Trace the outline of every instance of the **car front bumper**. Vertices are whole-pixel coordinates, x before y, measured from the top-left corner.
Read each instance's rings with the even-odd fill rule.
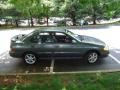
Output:
[[[102,51],[100,57],[103,57],[101,58],[106,57],[109,55],[109,52],[110,54],[109,50],[105,50],[107,51]]]

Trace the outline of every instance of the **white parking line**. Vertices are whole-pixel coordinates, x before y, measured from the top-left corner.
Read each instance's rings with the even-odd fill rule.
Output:
[[[53,59],[52,58],[50,69],[50,73],[54,73],[54,64],[55,60]]]
[[[5,52],[0,55],[0,59],[1,59],[9,52],[7,51]]]
[[[119,60],[115,57],[113,55],[109,54],[110,57],[119,64],[120,64],[120,60]]]
[[[114,50],[114,52],[119,54],[120,52],[120,50]]]

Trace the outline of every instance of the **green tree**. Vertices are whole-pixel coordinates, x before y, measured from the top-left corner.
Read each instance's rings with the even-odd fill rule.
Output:
[[[22,12],[23,16],[28,17],[26,18],[30,18],[31,24],[32,27],[34,25],[33,20],[33,18],[37,18],[40,19],[42,17],[46,17],[47,21],[47,27],[48,25],[48,20],[51,13],[49,12],[51,12],[52,2],[53,1],[47,0],[10,0],[10,1],[15,7],[17,9],[21,12]]]
[[[5,13],[7,20],[8,18],[11,22],[11,25],[15,24],[17,28],[19,25],[20,20],[19,22],[21,15],[20,11],[19,13],[15,8],[8,8],[10,9],[6,9],[4,13]]]
[[[11,15],[9,11],[13,8],[11,4],[9,4],[7,0],[0,0],[0,14],[1,12],[0,17],[1,19],[5,19],[5,24],[7,25],[9,20],[10,21],[12,21],[12,19],[10,17]],[[14,13],[13,11],[12,13]],[[11,22],[11,23],[12,23],[13,22]]]
[[[65,9],[64,2],[65,4],[65,0],[53,0],[53,8],[54,6],[53,10],[52,15],[56,17],[64,17],[65,15],[66,14],[62,11]]]
[[[110,19],[110,18],[114,18],[115,16],[115,18],[120,16],[120,6],[119,8],[120,4],[120,0],[105,0],[104,6],[106,7],[104,9],[105,13],[104,14],[105,18]]]
[[[40,22],[40,20],[43,16],[43,11],[42,0],[35,0],[35,5],[33,9],[34,9],[34,15],[33,16],[38,19],[39,24]]]
[[[72,19],[73,25],[73,26],[76,25],[76,20],[78,15],[77,15],[79,11],[80,7],[80,1],[78,0],[65,0],[63,6],[62,5],[61,9],[64,13],[65,18],[66,17],[70,17]]]
[[[81,13],[83,17],[87,17],[88,16],[92,18],[93,24],[96,24],[96,21],[100,19],[100,18],[103,19],[105,18],[108,19],[115,17],[118,17],[120,13],[120,6],[119,8],[120,4],[120,0],[80,0],[82,4],[81,3],[82,9]]]
[[[48,20],[51,15],[52,10],[53,6],[53,1],[51,0],[43,0],[42,3],[43,1],[42,6],[42,8],[44,17],[46,17],[47,27],[48,25]]]
[[[85,18],[86,17],[88,16],[92,18],[93,24],[96,24],[96,21],[97,19],[102,17],[103,16],[103,12],[104,8],[103,7],[104,3],[103,5],[104,1],[102,0],[81,0],[83,10],[81,12]]]
[[[33,17],[35,17],[38,16],[40,13],[38,14],[38,11],[36,11],[40,9],[40,2],[41,2],[41,0],[10,0],[10,3],[12,3],[14,5],[15,8],[23,14],[24,17],[28,18],[29,21],[29,17],[31,22],[31,26],[34,26]],[[39,5],[38,5],[39,4]],[[39,6],[39,7],[38,7]]]
[[[1,13],[0,17],[7,16],[5,15],[9,16],[8,14],[12,13],[10,12],[12,10],[16,13],[13,13],[15,15],[10,15],[18,20],[21,17],[28,18],[28,22],[30,18],[30,20],[31,24],[29,25],[34,26],[33,18],[38,19],[39,22],[42,17],[45,18],[46,18],[47,25],[48,27],[48,21],[49,17],[53,16],[64,17],[68,17],[72,19],[73,25],[77,25],[76,24],[77,19],[85,18],[89,16],[93,22],[93,24],[96,24],[96,21],[100,18],[104,18],[111,19],[109,18],[119,17],[120,15],[120,0],[7,0],[10,2],[4,1],[6,0],[0,0],[0,12]],[[9,9],[2,6],[1,5],[3,5],[3,2],[6,6],[5,2],[7,2],[8,5],[9,3],[13,5],[13,7]],[[6,12],[7,11],[9,12],[6,14],[3,12],[5,8]],[[16,24],[17,26],[17,23]]]

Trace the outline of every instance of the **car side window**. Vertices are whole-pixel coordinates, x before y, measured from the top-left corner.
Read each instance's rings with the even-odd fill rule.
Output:
[[[41,42],[41,39],[39,35],[37,34],[38,35],[33,35],[30,40],[31,43],[37,43]]]
[[[31,40],[29,40],[33,43],[72,43],[73,41],[72,37],[69,36],[63,33],[56,32],[58,33],[52,32],[41,32],[37,34],[32,36]]]
[[[52,32],[48,32],[44,33],[40,33],[41,41],[41,43],[55,43],[56,41],[55,36],[54,38],[54,33]]]
[[[73,38],[63,33],[61,33],[57,32],[56,34],[55,32],[55,36],[56,38],[58,43],[72,43]]]

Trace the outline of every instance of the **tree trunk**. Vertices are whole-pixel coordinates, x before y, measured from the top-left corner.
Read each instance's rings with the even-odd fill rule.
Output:
[[[34,25],[33,21],[32,14],[29,8],[30,19],[31,21],[31,27],[35,26]]]
[[[6,18],[5,23],[6,27],[8,24],[8,20]]]
[[[97,19],[93,18],[93,25],[96,25],[96,20]]]
[[[75,11],[72,11],[71,13],[71,17],[73,24],[73,26],[76,26],[76,18]]]
[[[18,21],[19,20],[15,19],[15,24],[17,28],[19,26]]]
[[[96,18],[95,7],[93,7],[93,17],[92,15],[93,21],[93,25],[96,25]]]
[[[47,26],[49,25],[48,21],[49,17],[49,6],[47,6],[46,9],[46,16],[47,22],[46,20]]]
[[[75,17],[72,18],[73,26],[76,26],[76,21]]]
[[[34,18],[30,17],[31,23],[31,27],[35,26],[33,24],[33,19]]]
[[[93,18],[93,25],[96,25],[96,15],[94,13]]]
[[[48,22],[49,17],[48,16],[46,17],[47,21],[47,27],[49,25]]]

